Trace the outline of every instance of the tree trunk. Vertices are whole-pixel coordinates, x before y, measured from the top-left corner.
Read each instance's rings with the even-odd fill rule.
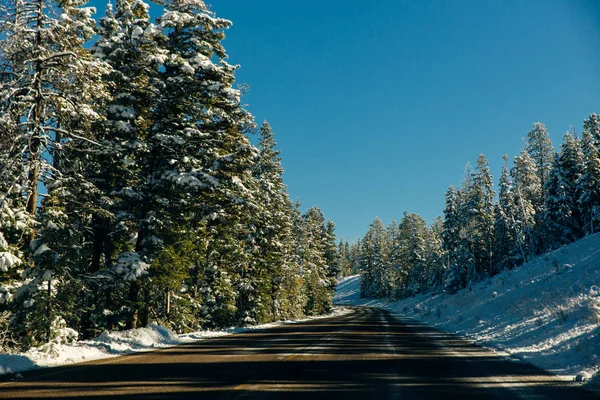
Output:
[[[276,296],[277,298],[277,285],[272,280],[271,285],[271,302],[272,320],[277,322]]]
[[[140,318],[139,322],[141,327],[144,327],[148,325],[150,316],[150,294],[148,289],[146,288],[144,292],[144,301],[141,307],[140,314]]]
[[[104,224],[101,218],[97,216],[93,216],[92,229],[92,256],[90,269],[90,273],[94,273],[100,270],[101,266],[101,258],[103,254],[104,246],[105,233]]]
[[[40,61],[37,61],[35,68],[35,77],[32,84],[35,89],[35,103],[33,115],[33,131],[30,138],[30,147],[29,164],[30,168],[28,176],[29,193],[27,201],[26,210],[30,215],[35,215],[37,208],[39,172],[39,150],[41,142],[41,130],[40,126],[42,123],[42,107],[43,93],[42,75],[43,69]],[[43,28],[43,0],[38,0],[38,5],[36,26],[37,30],[36,35],[36,44],[38,48],[42,46],[42,39],[41,32]],[[35,229],[31,229],[30,240],[35,239]]]
[[[52,314],[52,289],[51,282],[52,278],[51,275],[48,279],[47,288],[47,294],[48,298],[47,303],[47,325],[46,338],[46,342],[49,342],[51,340],[51,336]]]
[[[170,318],[171,306],[171,291],[169,290],[167,290],[166,297],[166,316],[168,320]]]
[[[138,310],[138,301],[140,289],[140,285],[138,281],[133,281],[130,285],[128,296],[130,311],[127,316],[126,321],[126,329],[135,329],[138,325],[138,317],[139,319]]]
[[[113,307],[113,299],[112,297],[111,290],[106,290],[105,293],[105,301],[106,307],[108,310],[112,310],[116,308],[117,307]],[[116,323],[115,319],[115,315],[111,313],[107,317],[106,324],[105,328],[110,331],[111,330],[115,327]]]

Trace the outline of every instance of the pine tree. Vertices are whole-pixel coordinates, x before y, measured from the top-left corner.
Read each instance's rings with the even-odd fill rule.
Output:
[[[595,114],[591,114],[589,118],[584,122],[584,129],[581,142],[583,161],[583,171],[577,182],[577,191],[579,194],[578,202],[584,224],[584,231],[588,234],[592,234],[597,231],[600,224],[600,152],[599,148],[600,144],[600,118]]]
[[[546,248],[553,249],[560,245],[570,243],[583,236],[582,223],[582,217],[578,201],[579,197],[577,183],[583,174],[583,157],[580,140],[568,133],[564,137],[564,141],[561,147],[560,153],[555,159],[550,179],[547,185],[546,213],[544,223],[546,244]]]
[[[152,110],[156,107],[162,86],[159,71],[168,54],[165,45],[166,39],[161,29],[150,21],[148,4],[142,1],[118,0],[113,8],[109,3],[105,16],[100,20],[99,37],[91,50],[94,56],[110,65],[111,69],[104,76],[112,97],[105,107],[106,120],[95,126],[96,138],[103,146],[87,163],[85,174],[102,194],[103,212],[93,213],[91,232],[92,251],[89,272],[104,278],[91,281],[97,286],[91,289],[87,308],[97,307],[85,316],[85,323],[91,331],[110,328],[125,321],[132,327],[134,313],[138,312],[139,298],[123,307],[116,304],[120,298],[130,296],[139,290],[139,281],[148,278],[148,260],[135,253],[135,243],[130,240],[137,235],[139,221],[147,200],[142,190],[143,177],[142,169],[147,162],[149,154],[149,144],[147,140],[152,124]],[[165,251],[177,253],[174,246]],[[106,317],[106,309],[115,311]],[[157,277],[153,277],[156,282],[162,281]],[[157,305],[156,312],[161,311]]]
[[[499,197],[494,209],[494,264],[496,268],[495,272],[511,266],[512,251],[514,248],[514,237],[512,227],[512,220],[516,214],[514,207],[512,192],[512,183],[510,179],[507,161],[509,156],[503,155],[504,162],[499,183]]]
[[[462,184],[457,193],[457,213],[458,241],[455,253],[459,281],[462,287],[464,287],[477,278],[477,265],[475,257],[476,220],[472,217],[474,209],[474,177],[476,176],[469,163],[467,163]]]
[[[458,246],[459,238],[459,229],[460,229],[458,217],[458,189],[450,185],[445,195],[444,221],[443,242],[443,248],[447,255],[446,267],[447,267],[451,264],[456,263],[455,252]]]
[[[153,125],[147,130],[146,140],[148,153],[140,167],[139,207],[135,212],[137,227],[137,239],[133,251],[145,263],[150,264],[161,253],[165,244],[171,242],[170,233],[179,231],[185,227],[200,233],[197,242],[203,253],[197,265],[190,267],[191,280],[195,282],[194,293],[205,293],[204,298],[197,298],[209,324],[232,324],[246,312],[237,307],[246,308],[246,300],[237,297],[236,288],[246,287],[254,298],[257,287],[246,280],[255,273],[251,264],[252,250],[248,241],[250,222],[259,210],[254,196],[256,183],[251,171],[257,152],[244,134],[254,127],[251,115],[240,106],[240,91],[232,88],[236,67],[225,62],[226,54],[221,42],[224,37],[223,30],[230,26],[231,22],[212,16],[203,3],[182,1],[168,4],[163,15],[158,18],[157,27],[166,34],[164,48],[168,57],[161,58],[157,86],[160,94],[150,116]],[[138,310],[142,324],[146,321],[149,303],[140,294],[146,291],[144,282],[131,281],[129,300]],[[136,317],[128,325],[135,325]],[[210,295],[218,291],[219,296]]]
[[[426,271],[427,265],[426,252],[427,226],[425,221],[418,214],[408,213],[405,212],[399,226],[399,241],[403,242],[401,246],[403,249],[402,255],[404,268],[406,269],[406,281],[404,284],[405,288],[404,293],[411,295],[424,291],[426,283]]]
[[[339,244],[338,242],[337,255],[338,255],[337,262],[340,268],[340,276],[349,276],[350,274],[349,256],[347,248],[347,241],[340,240]]]
[[[335,232],[335,223],[329,219],[325,225],[325,231],[324,240],[325,244],[324,255],[328,268],[327,269],[327,278],[329,282],[329,290],[334,292],[337,280],[341,273],[341,269],[339,261],[339,256],[336,243],[337,239]]]
[[[390,296],[392,289],[392,283],[390,279],[390,270],[387,263],[387,259],[390,245],[386,229],[382,221],[377,217],[370,226],[369,230],[366,234],[362,241],[361,256],[361,273],[362,277],[361,284],[361,297],[366,298],[378,298]]]
[[[5,38],[2,42],[1,49],[4,77],[0,91],[2,102],[2,130],[16,135],[11,142],[19,142],[20,155],[25,159],[25,167],[22,171],[25,191],[27,195],[27,212],[35,214],[38,203],[38,185],[43,178],[51,179],[57,172],[43,155],[46,151],[55,159],[59,159],[62,147],[71,143],[90,142],[88,134],[91,124],[99,119],[95,106],[105,95],[101,74],[106,71],[105,65],[95,60],[82,46],[93,35],[95,22],[91,17],[93,8],[80,7],[85,3],[74,1],[62,1],[58,3],[47,3],[42,0],[18,1],[6,7],[1,24]],[[60,20],[52,17],[51,10],[61,9]]]
[[[23,239],[29,237],[34,222],[32,216],[26,212],[26,199],[22,195],[22,188],[17,177],[22,176],[16,169],[20,168],[21,164],[17,162],[10,142],[4,142],[11,137],[0,134],[0,172],[0,312],[8,312],[14,295],[21,286],[25,283],[22,279],[22,274],[28,265],[26,257],[23,251],[24,244]]]
[[[101,269],[100,260],[104,255],[104,267],[110,268],[115,258],[115,252],[129,250],[126,243],[131,235],[136,233],[135,214],[143,203],[143,194],[139,190],[141,171],[149,154],[147,138],[152,124],[152,111],[156,106],[162,85],[159,75],[159,70],[168,55],[165,45],[166,38],[160,28],[150,22],[149,5],[143,1],[117,0],[114,11],[109,3],[105,17],[100,20],[99,38],[91,49],[94,56],[110,65],[112,70],[103,78],[109,83],[112,99],[106,106],[106,121],[97,127],[97,136],[103,145],[103,151],[98,153],[88,171],[90,178],[108,199],[113,216],[109,219],[94,216],[94,251],[91,270]]]
[[[26,209],[34,229],[29,229],[29,239],[38,238],[32,247],[36,258],[35,267],[27,271],[28,287],[20,291],[22,304],[34,304],[30,307],[19,307],[16,317],[28,335],[23,337],[32,342],[48,340],[52,334],[51,327],[67,313],[67,306],[78,293],[64,283],[68,280],[76,286],[81,286],[81,260],[85,254],[86,248],[59,248],[64,240],[53,246],[55,217],[65,208],[73,211],[67,217],[72,228],[68,235],[76,241],[84,234],[88,212],[93,208],[97,193],[88,191],[91,187],[82,172],[85,156],[99,149],[100,145],[90,133],[94,124],[102,119],[98,111],[107,96],[101,76],[108,70],[104,63],[95,60],[83,46],[94,34],[95,21],[91,17],[94,10],[83,6],[86,2],[76,1],[49,2],[41,0],[18,1],[6,7],[1,24],[5,38],[1,43],[3,80],[1,86],[0,129],[10,136],[6,141],[14,151],[2,158],[12,165],[21,162],[21,167],[11,168],[12,188],[20,187],[26,200]],[[49,191],[48,200],[42,203],[42,209],[38,210],[40,184],[44,184]],[[29,240],[21,241],[21,249],[29,248]],[[43,253],[49,253],[53,256],[37,257]],[[60,285],[53,289],[53,281]]]
[[[545,195],[544,188],[549,178],[552,167],[555,152],[550,137],[544,124],[538,122],[533,124],[533,128],[527,134],[526,150],[536,166],[537,173],[542,189],[542,194]],[[546,198],[542,197],[542,202]]]
[[[539,248],[539,239],[534,236],[534,231],[538,218],[535,217],[542,211],[543,207],[541,203],[542,195],[542,190],[539,177],[537,173],[537,167],[527,152],[523,150],[514,160],[514,166],[511,170],[511,175],[513,179],[513,187],[512,194],[515,213],[511,218],[511,222],[515,243],[515,249],[514,253],[519,255],[520,261],[527,262],[529,256],[535,254],[536,249]]]
[[[351,243],[349,249],[348,254],[349,254],[351,270],[352,274],[356,274],[360,273],[362,267],[361,264],[361,258],[362,240],[358,239],[357,241]]]
[[[286,291],[286,302],[291,314],[297,317],[305,315],[305,307],[308,301],[308,294],[306,288],[307,284],[306,279],[305,269],[303,265],[303,258],[305,243],[304,233],[305,229],[303,215],[301,211],[301,204],[299,199],[296,199],[291,213],[293,226],[293,247],[292,259],[288,269],[284,273],[284,279],[288,284],[289,290]]]
[[[389,253],[387,257],[387,262],[389,270],[392,289],[391,297],[396,297],[403,296],[405,291],[408,279],[408,269],[405,260],[406,253],[405,242],[402,238],[399,225],[394,219],[387,228],[387,235],[389,239],[390,246]]]
[[[492,177],[490,173],[488,163],[483,154],[478,157],[476,170],[473,176],[471,189],[468,194],[468,205],[470,216],[471,236],[475,269],[478,274],[486,273],[489,275],[493,275],[494,212],[494,199],[495,193],[492,187]]]
[[[583,126],[584,132],[588,132],[592,136],[592,140],[595,145],[600,149],[600,115],[595,113],[591,113],[588,119],[584,120],[584,124]]]
[[[258,147],[259,151],[253,174],[258,181],[257,203],[261,205],[259,212],[252,222],[253,228],[252,239],[256,244],[258,252],[253,261],[256,265],[255,271],[262,277],[257,284],[262,310],[256,305],[252,306],[257,314],[254,318],[262,322],[295,316],[298,311],[294,310],[293,303],[289,301],[290,294],[297,293],[300,288],[297,282],[294,278],[296,269],[292,255],[294,246],[292,214],[292,206],[282,179],[283,171],[281,164],[280,151],[276,150],[276,140],[269,124],[265,122],[261,127]]]
[[[303,272],[303,277],[307,302],[305,306],[305,315],[316,315],[331,311],[332,306],[333,290],[335,285],[332,283],[330,269],[326,259],[327,235],[324,216],[319,208],[313,207],[301,216],[300,223],[300,227],[301,231],[299,239],[299,265]]]
[[[456,292],[459,288],[464,287],[464,275],[461,271],[459,255],[460,233],[461,228],[459,211],[461,207],[460,206],[459,192],[457,188],[451,186],[447,191],[445,197],[444,220],[444,229],[442,235],[442,246],[446,257],[443,277],[445,289],[451,293]]]
[[[444,265],[446,257],[443,248],[443,236],[444,226],[442,218],[438,217],[427,230],[426,235],[426,247],[425,252],[426,268],[425,272],[426,288],[428,289],[441,287],[443,284],[443,279]]]

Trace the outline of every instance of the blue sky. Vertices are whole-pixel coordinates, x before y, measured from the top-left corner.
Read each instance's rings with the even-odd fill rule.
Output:
[[[499,175],[503,154],[517,155],[523,144],[522,139],[535,121],[545,122],[556,146],[572,124],[580,133],[583,119],[592,112],[600,112],[600,2],[547,0],[507,1],[416,1],[388,0],[356,1],[329,0],[293,2],[274,0],[218,0],[211,5],[217,15],[234,21],[224,43],[232,62],[241,64],[237,79],[252,86],[244,100],[259,121],[270,120],[282,151],[286,182],[292,198],[299,197],[304,206],[318,205],[336,224],[338,237],[361,238],[376,215],[386,222],[401,218],[404,211],[420,213],[428,222],[442,213],[447,186],[461,181],[465,164],[483,153],[488,157],[496,180]]]
[[[259,123],[266,119],[272,124],[283,156],[286,183],[292,199],[300,198],[304,209],[316,204],[337,226],[338,238],[361,238],[376,215],[386,223],[400,219],[404,211],[417,212],[428,221],[442,214],[446,188],[460,183],[466,162],[474,163],[481,152],[489,159],[496,180],[499,175],[503,154],[517,155],[523,144],[522,139],[535,121],[545,123],[556,146],[571,125],[580,133],[583,119],[592,112],[600,112],[600,2],[593,0],[505,0],[406,1],[402,0],[315,0],[293,1],[267,0],[207,0],[218,16],[234,21],[224,43],[232,63],[242,65],[237,74],[238,82],[251,85],[244,101]]]

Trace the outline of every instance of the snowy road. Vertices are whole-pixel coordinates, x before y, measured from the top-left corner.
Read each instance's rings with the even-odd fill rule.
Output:
[[[244,333],[161,350],[81,364],[24,373],[24,379],[16,382],[0,382],[0,398],[31,399],[40,398],[96,399],[110,397],[122,399],[192,399],[196,398],[249,399],[293,398],[394,399],[476,399],[546,398],[551,399],[591,399],[595,397],[530,365],[497,356],[486,349],[412,321],[394,317],[389,312],[377,309],[356,307],[351,314]]]

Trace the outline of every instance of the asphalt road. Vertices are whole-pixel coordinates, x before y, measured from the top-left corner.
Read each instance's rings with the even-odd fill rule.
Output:
[[[410,320],[395,318],[388,312],[376,309],[356,307],[351,314],[212,339],[178,347],[58,368],[54,368],[25,373],[23,380],[0,383],[0,398],[27,399],[49,398],[74,399],[98,399],[102,398],[135,399],[344,399],[555,399],[579,400],[597,398],[594,394],[580,389],[573,383],[559,381],[544,371],[523,363],[507,359],[452,335],[446,334]]]

